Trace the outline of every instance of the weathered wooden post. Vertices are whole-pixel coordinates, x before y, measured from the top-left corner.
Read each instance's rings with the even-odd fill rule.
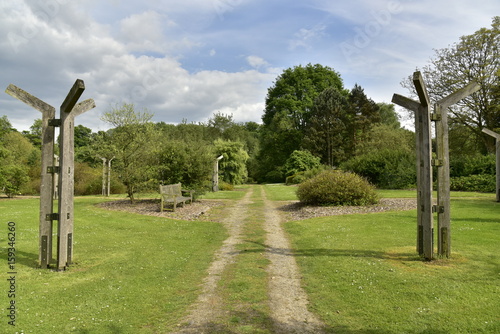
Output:
[[[78,79],[62,104],[60,110],[60,119],[55,119],[55,108],[12,84],[7,87],[6,92],[12,96],[42,112],[42,162],[40,200],[39,262],[41,267],[46,268],[50,265],[53,242],[52,237],[53,221],[58,219],[57,269],[62,270],[72,262],[73,234],[73,204],[74,182],[74,118],[78,115],[95,107],[94,101],[90,99],[76,105],[77,101],[85,89],[83,81]],[[54,145],[55,129],[58,125],[60,129],[60,165],[57,169],[53,164],[54,154]],[[58,193],[59,197],[58,206],[58,213],[53,212],[54,181],[52,176],[59,172]]]
[[[432,155],[430,118],[429,107],[430,101],[425,84],[419,71],[413,74],[413,82],[419,97],[420,103],[400,95],[394,93],[392,102],[415,112],[415,117],[417,156],[417,252],[427,260],[433,259],[433,230],[432,197],[432,177],[431,156]]]
[[[447,108],[481,88],[475,81],[463,88],[438,101],[434,106],[434,112],[429,115],[429,108],[430,100],[420,72],[414,72],[413,79],[420,103],[394,93],[392,102],[411,110],[415,112],[415,122],[417,142],[417,214],[418,226],[417,247],[419,254],[430,260],[433,256],[433,212],[437,212],[438,226],[438,255],[449,257],[451,250],[450,203],[449,153]],[[437,205],[432,205],[432,166],[438,167],[438,188]],[[436,151],[437,159],[432,160],[430,125],[431,120],[436,122]]]
[[[101,158],[102,162],[103,160],[102,183],[102,196],[105,196],[106,194],[106,158],[102,157]]]
[[[39,263],[43,268],[47,268],[51,259],[53,219],[54,221],[53,208],[54,181],[53,177],[55,170],[53,163],[54,155],[54,144],[55,130],[53,122],[55,117],[55,108],[23,90],[11,84],[6,88],[6,93],[17,99],[38,110],[42,113],[42,120],[41,175],[40,198],[39,235]]]
[[[221,155],[215,159],[214,164],[214,168],[212,180],[212,190],[213,192],[217,192],[219,189],[219,176],[218,172],[219,162],[223,157],[223,155]]]
[[[495,138],[496,140],[496,201],[500,203],[500,134],[497,133],[488,129],[485,128],[481,131]]]
[[[108,171],[107,178],[107,197],[111,196],[110,195],[110,191],[111,175],[111,163],[114,158],[115,160],[115,157],[114,157],[108,160],[108,166],[107,173]]]
[[[433,161],[433,165],[437,167],[437,204],[433,209],[437,213],[438,235],[438,255],[449,257],[451,254],[451,236],[450,203],[450,175],[449,152],[449,138],[447,108],[480,89],[480,87],[477,83],[473,82],[467,86],[438,101],[434,106],[434,111],[432,118],[436,125],[436,153],[437,159]]]

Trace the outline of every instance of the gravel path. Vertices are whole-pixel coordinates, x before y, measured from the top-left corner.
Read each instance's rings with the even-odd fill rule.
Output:
[[[272,315],[275,327],[275,333],[319,334],[323,332],[324,326],[320,320],[307,309],[308,301],[307,296],[301,286],[301,276],[288,240],[281,225],[282,222],[281,215],[272,202],[267,199],[263,190],[263,198],[265,206],[265,229],[267,233],[266,246],[267,244],[267,256],[271,263],[268,269],[270,278],[269,283],[269,296]]]
[[[223,246],[219,249],[215,255],[215,259],[211,264],[208,270],[208,275],[204,280],[202,292],[197,301],[191,308],[189,315],[181,321],[180,329],[177,333],[191,333],[195,334],[208,333],[217,333],[217,319],[224,317],[223,304],[223,299],[216,293],[217,284],[220,279],[223,272],[227,265],[234,261],[239,252],[235,248],[241,241],[240,237],[244,223],[246,217],[252,191],[248,191],[243,198],[232,207],[228,209],[230,213],[222,221],[230,236],[223,242]]]

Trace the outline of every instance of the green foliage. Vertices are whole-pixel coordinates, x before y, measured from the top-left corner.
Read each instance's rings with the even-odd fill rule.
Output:
[[[109,159],[115,157],[113,161],[114,169],[119,176],[121,181],[127,188],[127,193],[132,202],[134,199],[134,194],[139,191],[156,175],[156,157],[157,145],[153,145],[157,140],[157,133],[152,123],[149,122],[153,115],[146,110],[142,112],[136,112],[134,104],[127,104],[125,103],[121,106],[117,106],[110,111],[105,113],[101,119],[106,122],[116,127],[100,138],[97,142],[96,147],[103,152],[101,155]]]
[[[12,197],[21,193],[26,187],[30,181],[30,173],[32,169],[38,167],[36,159],[33,159],[33,153],[39,151],[22,135],[14,130],[9,132],[5,132],[0,138],[0,188],[8,197]]]
[[[164,140],[160,146],[158,156],[158,177],[163,184],[168,184],[181,183],[186,187],[200,189],[209,181],[212,173],[214,156],[213,147],[203,142],[188,142],[177,140]]]
[[[292,152],[292,153],[285,163],[284,167],[284,171],[286,176],[290,176],[295,174],[313,169],[318,167],[321,165],[320,158],[315,156],[306,150],[296,150]]]
[[[336,170],[332,170],[323,172],[315,177],[300,184],[297,191],[297,195],[300,201],[306,204],[319,205],[350,205],[357,206],[374,204],[378,202],[378,198],[374,187],[361,177],[353,173],[344,172]]]
[[[383,150],[375,151],[355,157],[342,165],[342,169],[351,171],[364,177],[370,182],[379,188],[386,189],[403,189],[413,187],[416,183],[416,161],[414,153],[403,150],[395,150],[385,149]]]
[[[380,120],[381,123],[389,126],[393,128],[399,128],[401,127],[400,120],[399,122],[400,117],[399,116],[395,110],[395,108],[394,104],[382,103],[378,103],[379,108]]]
[[[219,190],[222,191],[233,191],[235,189],[234,185],[223,181],[219,182]]]
[[[286,185],[299,184],[307,180],[312,178],[326,170],[330,170],[333,169],[329,166],[325,165],[319,165],[318,167],[310,169],[305,171],[299,172],[286,178]]]
[[[219,171],[221,179],[226,182],[235,185],[242,184],[246,181],[248,174],[246,166],[246,163],[249,157],[247,152],[244,149],[244,144],[241,142],[224,141],[224,140],[219,139],[214,142],[215,150],[215,157],[222,155],[224,157],[219,162]]]
[[[487,174],[482,174],[478,175],[473,175],[457,177],[450,177],[450,189],[454,191],[464,191],[487,192],[496,192],[496,179],[495,175]]]
[[[292,152],[301,148],[305,129],[312,114],[315,100],[326,88],[333,87],[339,91],[343,91],[343,83],[339,74],[332,69],[318,64],[314,65],[309,64],[305,66],[298,66],[287,69],[277,78],[273,86],[269,88],[266,98],[266,108],[262,117],[263,123],[261,134],[259,162],[260,168],[257,178],[261,181],[272,181],[278,179],[276,169],[282,167]],[[283,174],[280,179],[283,180]]]
[[[450,177],[460,177],[474,175],[495,175],[496,171],[496,159],[495,155],[476,155],[470,156],[461,156],[457,157],[451,156],[450,161]]]
[[[3,192],[9,197],[13,197],[20,194],[20,191],[23,186],[29,182],[29,178],[27,174],[27,169],[23,166],[16,164],[11,164],[4,166],[0,167],[0,183],[3,188]]]
[[[303,146],[307,148],[314,154],[321,157],[322,163],[332,166],[336,165],[345,158],[348,149],[349,129],[348,100],[344,93],[334,87],[330,87],[321,92],[315,101],[312,113],[304,134]]]

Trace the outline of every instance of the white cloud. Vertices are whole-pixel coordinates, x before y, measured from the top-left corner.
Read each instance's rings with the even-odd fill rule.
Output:
[[[254,68],[258,68],[265,67],[269,66],[269,63],[262,58],[257,56],[248,56],[246,59],[250,66],[251,66]]]
[[[326,25],[322,24],[319,24],[310,29],[302,28],[294,34],[294,38],[289,43],[289,49],[293,51],[298,48],[302,48],[309,49],[313,46],[311,45],[325,36]]]

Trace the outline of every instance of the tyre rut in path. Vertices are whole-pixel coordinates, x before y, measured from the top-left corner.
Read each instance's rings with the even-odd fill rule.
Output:
[[[269,276],[268,285],[268,295],[271,312],[270,316],[273,322],[273,333],[283,333],[318,334],[323,333],[324,324],[313,314],[307,309],[308,299],[301,286],[301,277],[291,248],[281,225],[281,216],[272,202],[266,199],[264,188],[261,190],[264,205],[266,240],[266,255],[270,262],[267,271]],[[180,322],[184,325],[175,333],[216,333],[220,321],[225,315],[223,307],[224,303],[221,297],[217,295],[217,284],[226,266],[235,261],[238,253],[236,245],[241,242],[241,236],[244,223],[253,192],[253,186],[241,200],[229,209],[229,213],[226,218],[222,220],[230,235],[224,242],[222,248],[215,254],[215,258],[208,270],[208,276],[204,281],[201,295],[193,306],[189,315]]]
[[[223,243],[222,247],[216,252],[214,260],[208,269],[208,275],[204,280],[201,293],[194,305],[191,308],[189,315],[181,321],[182,325],[181,329],[175,333],[183,334],[188,333],[215,333],[217,328],[217,319],[220,319],[224,314],[222,298],[217,295],[217,285],[226,266],[235,261],[236,256],[239,254],[235,246],[241,242],[240,237],[244,223],[247,214],[248,206],[251,202],[250,197],[254,191],[248,191],[243,198],[236,203],[233,207],[229,208],[229,214],[221,221],[228,231],[229,236]]]
[[[264,228],[267,233],[266,246],[266,250],[268,258],[271,262],[268,268],[268,272],[270,276],[268,288],[269,301],[275,328],[275,333],[279,333],[316,334],[324,332],[325,325],[313,314],[307,309],[308,301],[307,296],[301,285],[301,276],[288,240],[281,225],[281,216],[274,206],[272,202],[266,199],[265,191],[262,192],[265,208],[265,224]]]

